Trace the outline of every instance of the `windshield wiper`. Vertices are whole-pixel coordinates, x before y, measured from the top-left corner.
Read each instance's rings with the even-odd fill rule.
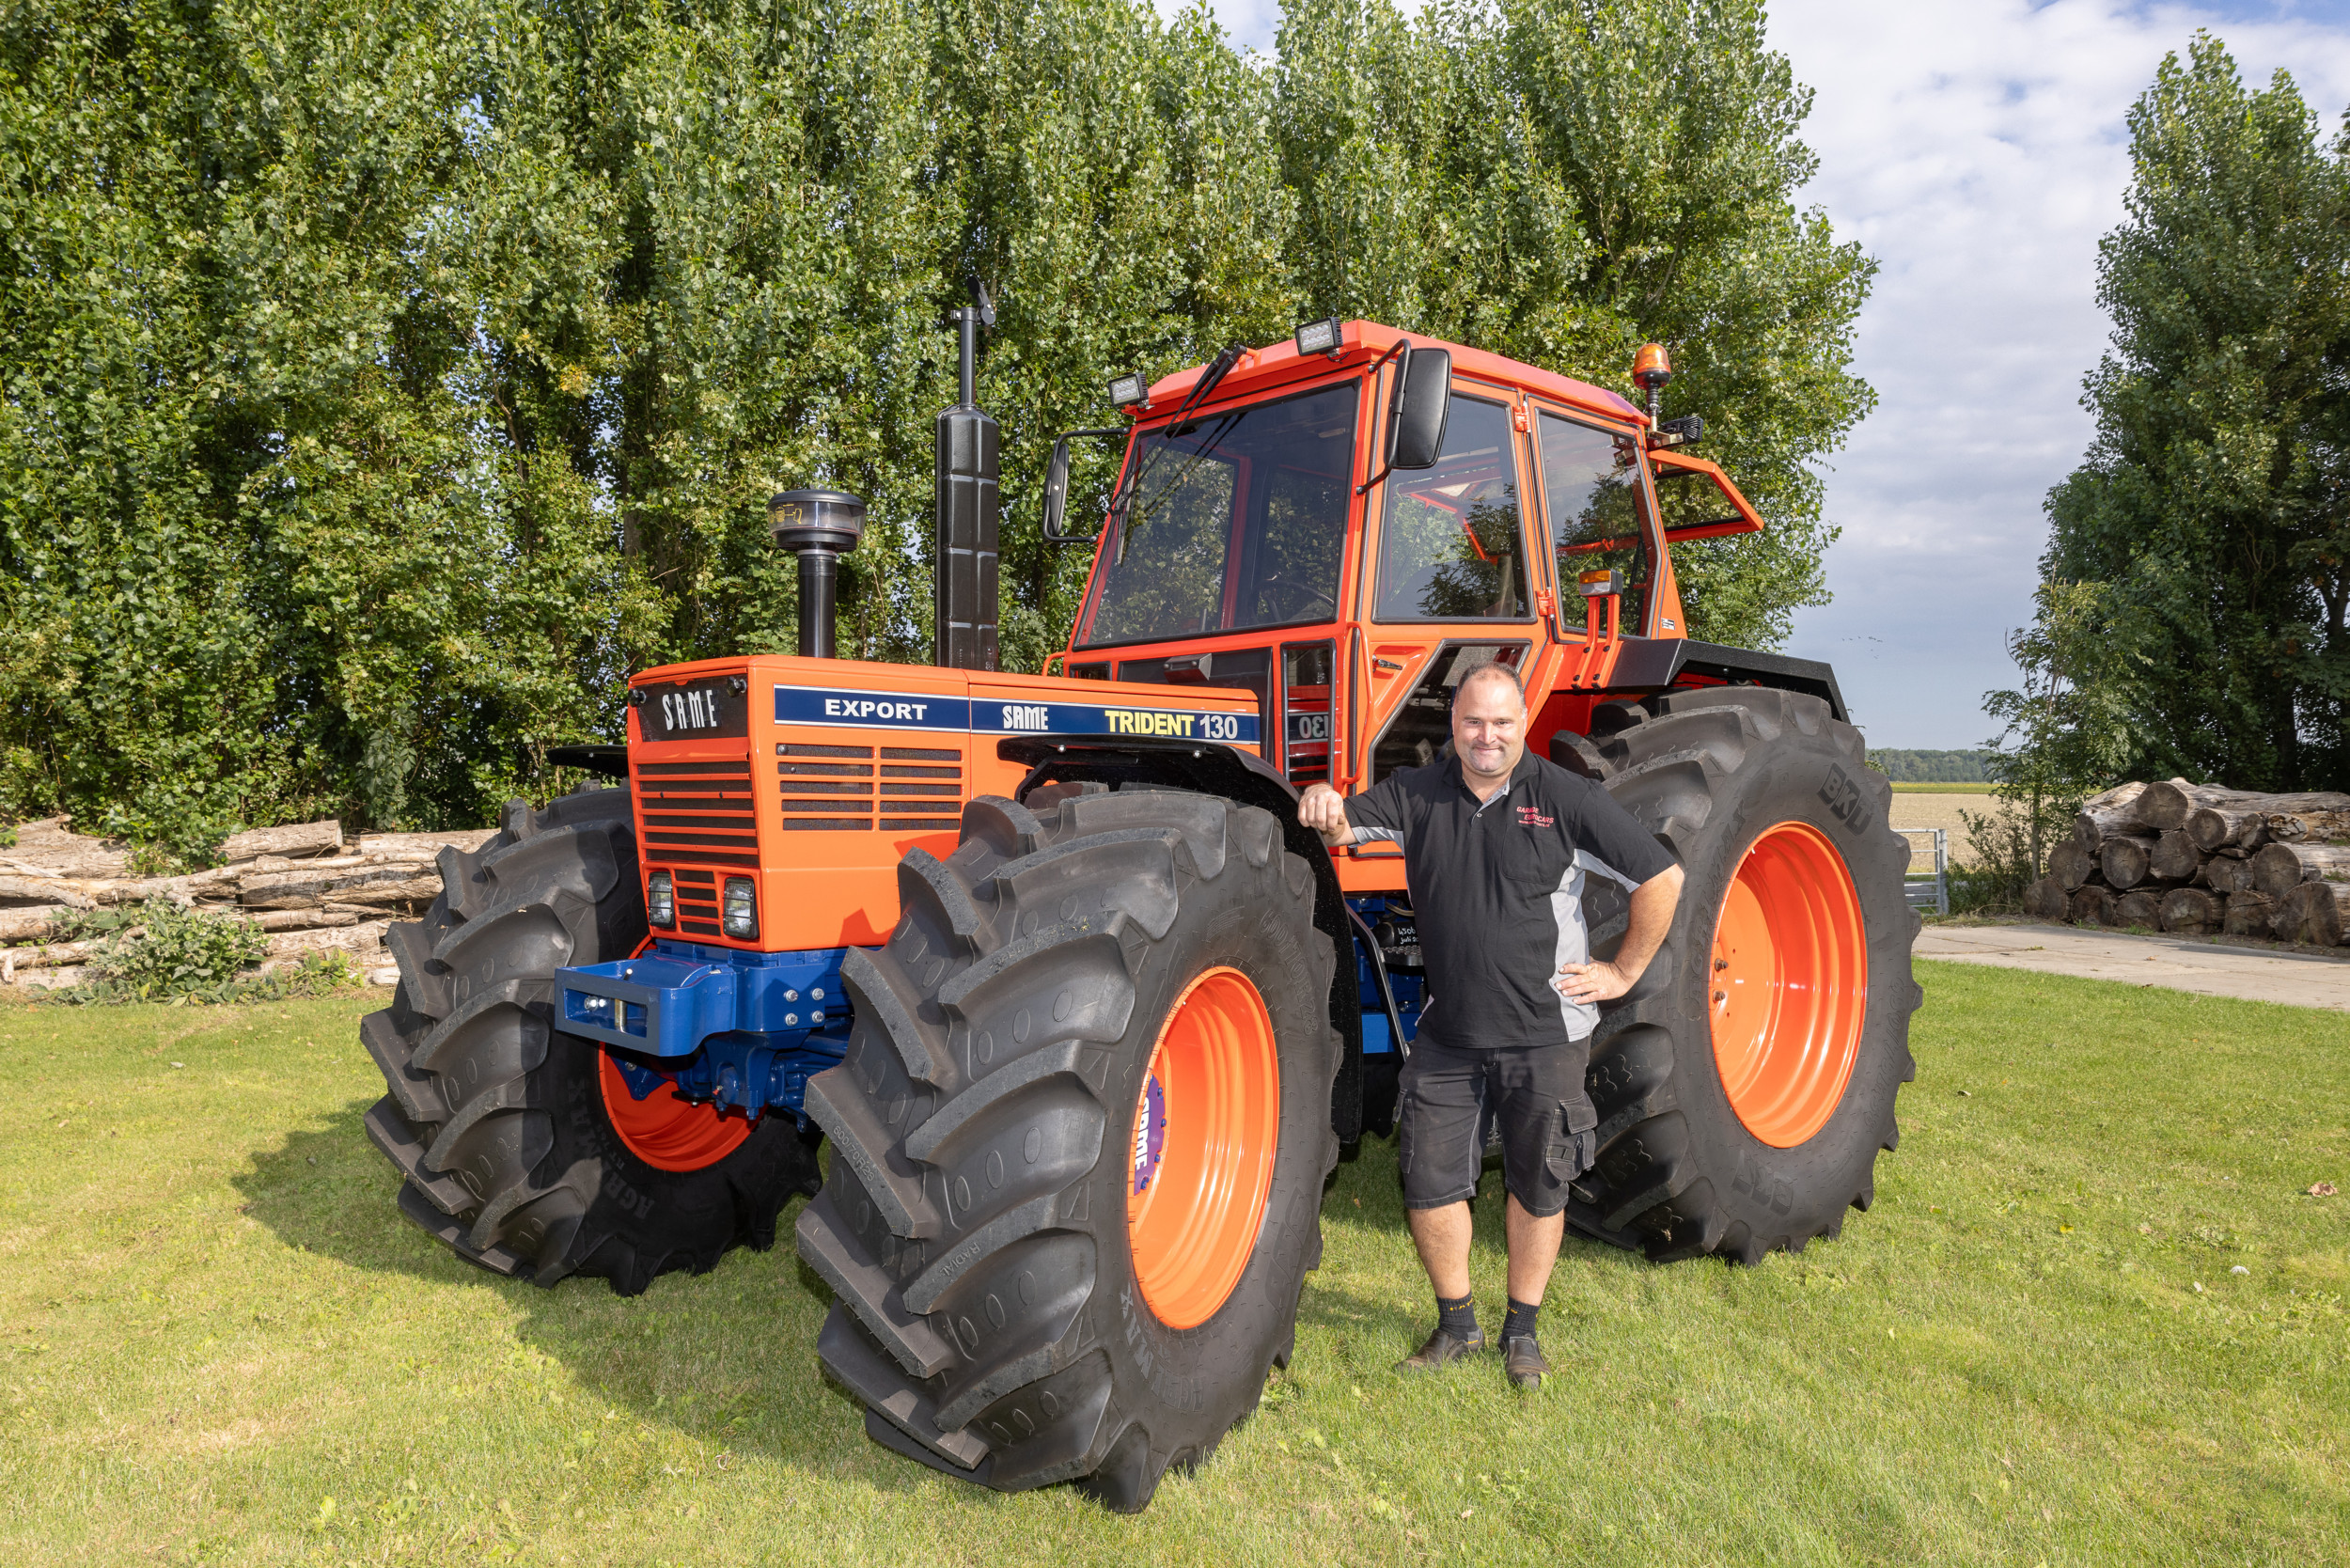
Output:
[[[1247,352],[1246,345],[1235,342],[1227,345],[1205,370],[1164,429],[1163,439],[1188,433],[1184,429],[1184,417],[1200,405]],[[1119,527],[1113,564],[1122,564],[1129,522],[1126,515],[1131,500],[1165,445],[1165,439],[1139,455],[1133,470],[1111,497],[1106,514],[1109,525]],[[1201,448],[1202,454],[1222,433],[1221,427]],[[1177,485],[1189,477],[1189,464],[1177,478]],[[1224,419],[1227,426],[1239,411],[1235,411]],[[1195,454],[1193,465],[1198,461],[1198,454]]]
[[[1178,493],[1200,462],[1210,455],[1246,409],[1234,409],[1220,416],[1198,445],[1183,469],[1158,493],[1162,500]],[[1136,484],[1128,487],[1126,501],[1114,497],[1110,515],[1112,524],[1119,528],[1113,558],[1113,564],[1122,564],[1127,538],[1132,529],[1147,519],[1148,513],[1135,516],[1130,506],[1132,492],[1139,487],[1139,471]],[[1164,440],[1146,454],[1146,462],[1167,448]],[[1120,512],[1121,504],[1127,508],[1123,516]],[[1139,461],[1136,465],[1138,471],[1145,465]]]

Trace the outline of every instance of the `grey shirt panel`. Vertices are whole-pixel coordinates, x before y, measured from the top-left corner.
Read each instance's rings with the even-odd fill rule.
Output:
[[[1356,841],[1383,839],[1401,844],[1433,999],[1422,1014],[1421,1032],[1455,1051],[1565,1044],[1588,1036],[1599,1019],[1596,1005],[1568,1001],[1555,986],[1560,964],[1588,961],[1590,937],[1581,899],[1591,876],[1604,876],[1636,888],[1674,864],[1671,855],[1596,783],[1528,754],[1491,798],[1480,803],[1463,782],[1456,758],[1401,771],[1345,802]]]

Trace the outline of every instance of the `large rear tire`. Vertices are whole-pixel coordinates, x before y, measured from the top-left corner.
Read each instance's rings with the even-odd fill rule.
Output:
[[[404,1215],[461,1256],[492,1271],[549,1285],[570,1273],[605,1277],[619,1294],[635,1294],[668,1269],[709,1270],[732,1246],[771,1247],[780,1208],[792,1193],[817,1189],[816,1144],[783,1115],[752,1125],[678,1100],[666,1089],[636,1102],[596,1043],[552,1028],[553,971],[629,956],[647,935],[627,790],[611,788],[561,797],[541,812],[512,801],[498,834],[476,853],[442,852],[443,892],[420,921],[393,926],[386,936],[402,976],[391,1006],[362,1020],[361,1035],[390,1090],[366,1116],[368,1137],[405,1176],[399,1201]]]
[[[1339,1152],[1327,1112],[1340,1048],[1326,1008],[1334,956],[1314,927],[1314,879],[1266,812],[1198,793],[1038,790],[1036,810],[991,797],[966,808],[960,848],[946,861],[912,851],[899,870],[903,917],[883,949],[853,950],[842,970],[857,1020],[844,1064],[811,1080],[807,1103],[835,1144],[828,1183],[797,1222],[801,1255],[838,1294],[819,1345],[827,1372],[868,1407],[868,1435],[913,1459],[1007,1492],[1071,1480],[1121,1513],[1146,1507],[1167,1466],[1203,1463],[1291,1353],[1303,1274],[1320,1262],[1320,1196]]]
[[[1908,1018],[1923,998],[1910,973],[1910,947],[1920,923],[1903,891],[1910,849],[1888,826],[1889,785],[1867,764],[1861,735],[1811,697],[1749,686],[1669,694],[1649,710],[1627,704],[1602,709],[1597,747],[1608,792],[1678,855],[1686,878],[1670,935],[1640,982],[1602,1018],[1586,1079],[1599,1120],[1597,1162],[1571,1189],[1569,1218],[1580,1231],[1661,1260],[1717,1252],[1750,1264],[1778,1247],[1798,1252],[1815,1235],[1839,1233],[1845,1209],[1870,1206],[1875,1155],[1897,1145],[1896,1093],[1916,1073],[1907,1045]],[[1623,929],[1624,897],[1611,886],[1590,900],[1595,947],[1608,952]]]

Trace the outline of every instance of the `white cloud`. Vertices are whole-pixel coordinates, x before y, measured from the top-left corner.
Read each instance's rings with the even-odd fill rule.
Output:
[[[2042,497],[2082,456],[2092,428],[2079,402],[2081,378],[2104,352],[2109,326],[2095,302],[2097,240],[2121,220],[2129,170],[2124,118],[2167,51],[2184,50],[2200,25],[2223,37],[2248,81],[2284,63],[2330,127],[2350,95],[2350,41],[2339,27],[2301,17],[2069,0],[2036,8],[2012,0],[1924,0],[1881,8],[1798,0],[1773,8],[1771,39],[1818,94],[1806,136],[1821,156],[1820,173],[1805,195],[1883,263],[1876,290],[1861,319],[1857,368],[1879,392],[1879,407],[1833,463],[1827,502],[1846,532],[1827,562],[1834,604],[1798,616],[1792,651],[1835,660],[1856,715],[1878,745],[1971,745],[1985,736],[1980,694],[2013,682],[2002,636],[2026,620],[2045,530]]]
[[[1798,615],[1790,651],[1834,661],[1853,713],[1879,746],[1972,746],[1987,735],[1980,696],[2014,680],[2002,639],[2026,619],[2045,533],[2042,498],[2081,458],[2092,426],[2078,403],[2081,379],[2103,353],[2109,326],[2095,302],[2097,240],[2120,221],[2129,175],[2125,117],[2167,52],[2184,51],[2199,26],[2224,39],[2248,83],[2286,66],[2330,134],[2350,97],[2350,4],[2125,5],[2114,0],[1908,0],[1899,5],[1781,0],[1771,8],[1770,39],[1817,97],[1805,134],[1822,166],[1802,199],[1825,207],[1840,235],[1859,240],[1883,268],[1860,323],[1856,361],[1881,400],[1828,473],[1828,512],[1846,531],[1826,563],[1835,604]],[[1227,0],[1215,12],[1237,44],[1272,52],[1278,0]]]

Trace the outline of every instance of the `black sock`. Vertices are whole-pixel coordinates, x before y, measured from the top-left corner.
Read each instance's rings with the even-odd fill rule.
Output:
[[[1502,1333],[1503,1341],[1520,1337],[1533,1338],[1536,1334],[1540,1305],[1524,1303],[1511,1297],[1508,1302],[1508,1308]]]
[[[1436,1298],[1439,1310],[1439,1331],[1464,1341],[1479,1337],[1479,1329],[1475,1315],[1473,1296],[1465,1295],[1456,1300],[1449,1300],[1440,1296]]]

